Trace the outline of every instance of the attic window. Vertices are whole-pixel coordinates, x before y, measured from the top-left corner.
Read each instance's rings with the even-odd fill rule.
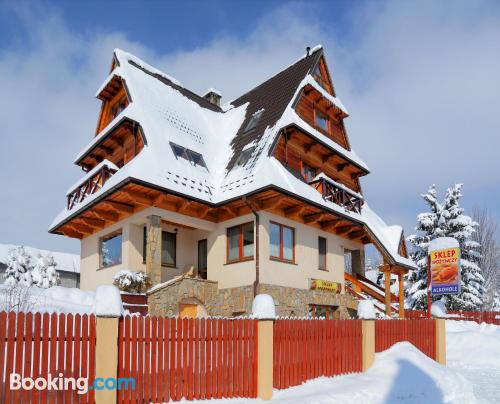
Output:
[[[195,152],[191,150],[178,145],[174,143],[170,142],[171,147],[174,154],[177,159],[182,158],[190,162],[194,166],[199,166],[203,167],[208,170],[203,158],[202,154]]]
[[[264,111],[264,109],[263,109],[256,111],[252,116],[244,131],[245,132],[247,132],[255,128],[259,122]]]
[[[246,149],[241,152],[236,162],[236,166],[245,166],[248,161],[253,153],[255,149],[255,146],[254,146]]]

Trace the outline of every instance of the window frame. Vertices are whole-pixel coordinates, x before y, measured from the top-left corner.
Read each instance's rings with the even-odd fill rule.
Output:
[[[226,264],[230,264],[239,262],[250,261],[254,259],[255,253],[255,225],[253,221],[251,221],[228,227],[226,229]],[[244,249],[243,240],[243,227],[252,224],[253,236],[253,252],[251,256],[245,257],[243,254]],[[234,228],[238,228],[238,258],[234,259],[229,259],[229,231]]]
[[[308,164],[303,161],[303,159],[301,159],[300,162],[300,174],[303,179],[308,183],[309,183],[314,180],[314,179],[317,175],[318,169],[314,168]],[[306,178],[304,170],[308,170],[309,171],[314,172],[314,174],[311,179]]]
[[[295,228],[284,224],[273,221],[270,221],[270,226],[275,225],[279,226],[280,230],[279,254],[279,256],[275,256],[271,255],[271,251],[269,251],[269,258],[272,260],[285,263],[295,264],[296,256],[295,250],[296,246],[296,241]],[[284,258],[283,251],[283,241],[284,227],[292,231],[292,258],[291,260]],[[271,247],[271,236],[269,236],[269,243]],[[269,234],[271,233],[269,230]]]
[[[250,118],[243,132],[244,133],[250,132],[256,128],[260,121],[264,112],[264,108],[254,112]]]
[[[161,266],[164,267],[173,268],[177,268],[177,233],[175,232],[170,232],[162,229],[162,243],[161,248],[162,246],[161,255]],[[174,235],[174,264],[170,264],[166,263],[163,262],[163,233],[169,233]],[[147,238],[147,226],[144,226],[143,229],[143,264],[147,263],[146,262],[146,258]]]
[[[327,113],[325,113],[320,110],[315,106],[314,107],[314,123],[315,127],[321,131],[325,132],[329,135],[331,133],[330,128],[330,118]],[[326,123],[326,129],[321,126],[317,124],[318,115],[319,115],[325,119]]]
[[[323,271],[327,271],[327,261],[328,245],[328,241],[326,237],[318,236],[318,269]],[[321,250],[321,243],[324,242],[324,254],[323,252],[324,258],[324,266],[321,265],[321,255],[322,257]]]
[[[110,233],[105,236],[99,238],[99,269],[104,269],[112,267],[117,265],[121,265],[123,261],[123,235],[122,228],[118,230]],[[103,257],[102,250],[103,243],[116,237],[121,235],[120,251],[120,255],[119,262],[115,262],[111,264],[107,265],[104,265],[103,261]]]

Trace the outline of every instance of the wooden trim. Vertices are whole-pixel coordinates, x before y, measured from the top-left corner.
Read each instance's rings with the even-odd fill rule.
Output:
[[[226,228],[226,264],[230,264],[240,262],[249,261],[254,259],[255,251],[255,225],[253,221],[247,222],[232,226]],[[243,253],[244,249],[243,240],[243,227],[248,225],[251,224],[253,228],[254,237],[253,246],[254,250],[252,256],[244,256]],[[238,228],[238,259],[229,259],[229,231],[234,228]]]
[[[296,250],[295,252],[296,243],[295,228],[290,226],[285,225],[274,221],[270,221],[270,226],[274,224],[275,225],[279,226],[280,230],[279,256],[274,256],[270,254],[270,259],[282,262],[295,264],[296,258]],[[284,258],[283,251],[284,228],[289,228],[292,232],[292,260]],[[270,245],[271,243],[271,236],[270,238]]]

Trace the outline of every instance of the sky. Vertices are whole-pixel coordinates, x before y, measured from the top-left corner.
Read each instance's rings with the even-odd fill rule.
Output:
[[[0,1],[0,118],[3,126],[0,132],[0,243],[21,244],[60,251],[79,252],[79,241],[47,233],[48,226],[64,206],[66,191],[83,173],[73,162],[74,157],[94,136],[100,104],[94,94],[107,77],[114,47],[127,50],[182,82],[198,94],[213,86],[223,93],[223,102],[230,101],[292,63],[304,54],[306,47],[322,43],[337,94],[351,114],[345,121],[351,145],[371,169],[371,173],[362,179],[363,192],[369,204],[389,224],[403,224],[406,235],[413,234],[417,214],[427,209],[421,197],[431,184],[436,184],[441,197],[455,183],[464,183],[462,204],[468,212],[475,205],[489,209],[494,218],[500,219],[500,3],[491,1],[310,1],[305,2],[277,1],[70,1]]]

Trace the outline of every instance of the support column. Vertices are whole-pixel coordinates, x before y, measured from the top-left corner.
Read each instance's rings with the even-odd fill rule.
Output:
[[[269,400],[272,398],[273,388],[273,320],[258,320],[258,345],[257,364],[258,368],[257,383],[257,397],[263,400]]]
[[[403,274],[398,272],[399,296],[398,294],[399,300],[399,316],[400,318],[404,318],[405,314],[404,309],[404,287]]]
[[[95,397],[96,404],[116,403],[117,398],[116,389],[109,389],[105,388],[104,384],[107,379],[113,379],[116,384],[117,380],[118,356],[118,323],[119,319],[116,317],[104,317],[96,316],[96,323],[95,367],[96,380]]]
[[[373,364],[375,357],[375,320],[362,320],[362,371],[366,371]]]
[[[161,217],[156,215],[151,215],[147,217],[146,239],[147,237],[146,250],[146,273],[150,278],[153,286],[161,283],[161,260],[162,240]]]
[[[446,365],[446,338],[445,319],[440,318],[436,318],[435,320],[436,344],[436,356],[435,360],[442,365]]]
[[[387,269],[384,273],[385,279],[384,277],[385,291],[385,308],[386,314],[387,316],[391,316],[391,299],[390,286],[390,282],[391,272]]]

